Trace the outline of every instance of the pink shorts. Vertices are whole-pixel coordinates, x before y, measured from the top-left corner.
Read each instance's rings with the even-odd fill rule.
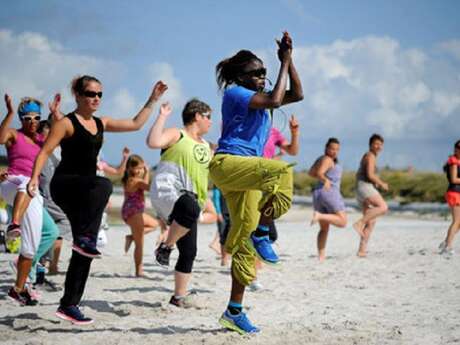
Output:
[[[460,206],[460,194],[459,192],[451,191],[447,191],[445,194],[445,199],[447,203],[450,207]]]

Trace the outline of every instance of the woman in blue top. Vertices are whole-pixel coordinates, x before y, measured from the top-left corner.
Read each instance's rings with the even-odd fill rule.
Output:
[[[220,324],[241,334],[259,332],[258,328],[253,325],[242,311],[242,303],[245,289],[255,278],[255,256],[269,264],[278,264],[278,257],[272,248],[268,236],[269,224],[288,210],[291,204],[292,194],[292,170],[290,165],[285,162],[261,158],[269,133],[272,122],[266,109],[277,108],[285,104],[299,101],[303,99],[301,83],[292,60],[292,40],[286,31],[278,45],[278,57],[281,63],[276,82],[272,92],[264,92],[266,71],[261,59],[248,50],[242,50],[233,56],[220,62],[216,67],[217,83],[224,92],[222,107],[222,132],[215,155],[209,166],[211,179],[222,192],[228,205],[231,222],[231,228],[225,243],[225,249],[232,254],[232,286],[229,306],[220,319]],[[290,90],[286,90],[289,77]]]

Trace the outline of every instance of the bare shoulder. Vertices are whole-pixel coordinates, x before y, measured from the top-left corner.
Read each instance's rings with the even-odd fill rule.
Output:
[[[101,121],[104,127],[105,128],[107,124],[111,119],[111,117],[109,116],[102,116],[98,118],[101,120]]]
[[[326,155],[324,155],[318,160],[318,164],[321,166],[325,166],[323,167],[329,168],[333,166],[335,164],[333,159],[330,157]]]

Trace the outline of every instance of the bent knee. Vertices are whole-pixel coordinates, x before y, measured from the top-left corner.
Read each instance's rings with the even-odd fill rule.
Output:
[[[383,213],[387,213],[389,209],[388,205],[386,204],[388,203],[383,203],[380,207]]]

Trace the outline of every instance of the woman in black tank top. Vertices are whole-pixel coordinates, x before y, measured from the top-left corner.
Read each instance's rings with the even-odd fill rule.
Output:
[[[75,111],[69,114],[54,124],[46,141],[36,160],[31,179],[28,186],[28,192],[34,194],[38,186],[39,175],[48,157],[57,145],[61,146],[62,159],[51,182],[51,195],[56,204],[65,212],[71,224],[73,237],[72,255],[66,276],[64,295],[61,300],[56,315],[75,324],[87,324],[93,322],[92,318],[85,317],[78,308],[82,297],[88,276],[92,259],[100,257],[101,253],[96,248],[97,236],[103,213],[112,190],[111,182],[107,179],[96,175],[96,168],[97,158],[103,142],[103,131],[121,132],[139,130],[145,123],[151,114],[153,105],[167,89],[166,85],[160,81],[156,83],[146,104],[133,119],[114,119],[110,117],[97,117],[93,116],[99,107],[102,96],[102,85],[96,78],[89,76],[83,76],[75,79],[72,83],[72,92],[76,99],[77,107]],[[53,111],[59,114],[59,104]]]

